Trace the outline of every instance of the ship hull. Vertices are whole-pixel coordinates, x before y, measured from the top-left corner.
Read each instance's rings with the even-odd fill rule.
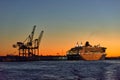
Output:
[[[106,54],[99,54],[101,53],[96,54],[92,53],[94,54],[84,54],[76,55],[78,54],[74,55],[76,54],[72,55],[67,55],[67,60],[85,60],[89,61],[100,60],[104,60],[106,56]]]
[[[80,55],[78,54],[74,54],[72,55],[67,55],[67,60],[81,60],[82,59]]]
[[[106,55],[106,54],[99,53],[95,54],[96,53],[89,53],[91,54],[87,53],[89,54],[80,54],[80,56],[81,56],[83,60],[104,60]]]

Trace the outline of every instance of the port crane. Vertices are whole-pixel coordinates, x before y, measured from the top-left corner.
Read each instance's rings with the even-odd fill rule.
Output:
[[[30,35],[22,42],[18,42],[12,46],[15,48],[18,47],[19,55],[20,56],[30,57],[33,56],[38,56],[39,54],[39,46],[43,35],[44,31],[42,30],[38,38],[33,40],[34,36],[35,28],[36,30],[36,24],[35,26],[34,24],[33,29]]]

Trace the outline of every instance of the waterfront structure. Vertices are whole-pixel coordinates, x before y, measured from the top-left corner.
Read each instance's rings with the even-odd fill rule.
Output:
[[[43,34],[44,31],[41,31],[40,34],[37,39],[33,39],[34,37],[34,33],[36,28],[36,24],[35,26],[34,24],[33,29],[30,35],[22,42],[18,42],[12,46],[15,48],[18,47],[19,55],[20,56],[24,57],[28,57],[39,56],[39,47]]]

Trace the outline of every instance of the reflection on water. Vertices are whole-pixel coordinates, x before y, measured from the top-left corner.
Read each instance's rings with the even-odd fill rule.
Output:
[[[120,75],[120,62],[119,60],[113,61],[115,60],[107,61],[109,60],[106,60],[102,61],[45,61],[27,62],[0,62],[0,80],[120,80],[119,73]]]

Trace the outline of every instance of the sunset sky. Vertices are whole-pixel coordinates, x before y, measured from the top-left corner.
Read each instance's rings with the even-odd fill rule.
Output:
[[[92,45],[96,45],[99,44],[102,46],[107,47],[107,56],[120,56],[120,0],[0,0],[0,55],[13,54],[18,54],[17,49],[12,47],[12,45],[19,41],[23,42],[26,38],[31,32],[34,25],[37,25],[34,38],[37,38],[41,30],[45,30],[40,46],[40,53],[43,55],[54,55],[58,54],[61,55],[65,55],[67,50],[75,46],[77,42],[81,43],[82,41],[83,45],[86,41],[89,41]]]

